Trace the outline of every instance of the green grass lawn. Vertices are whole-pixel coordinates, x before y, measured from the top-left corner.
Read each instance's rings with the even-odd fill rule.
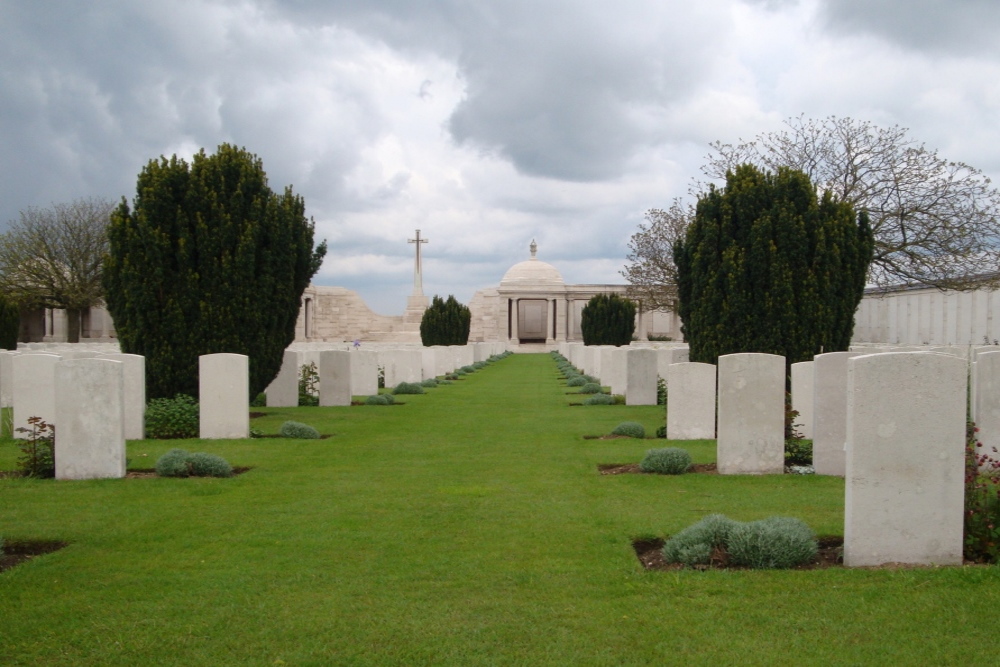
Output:
[[[460,381],[403,398],[405,406],[269,409],[251,425],[272,435],[287,418],[305,422],[334,437],[325,440],[139,441],[128,443],[130,467],[149,467],[171,446],[214,453],[253,470],[233,479],[139,479],[69,482],[0,478],[0,536],[67,540],[71,546],[0,574],[0,665],[106,665],[553,664],[557,665],[742,664],[993,664],[998,647],[991,619],[1000,602],[1000,578],[996,567],[884,570],[645,572],[631,550],[632,537],[671,534],[712,512],[745,521],[777,514],[801,517],[820,534],[843,534],[843,480],[793,475],[768,477],[597,475],[597,464],[634,462],[665,440],[585,440],[582,436],[606,434],[621,421],[640,421],[651,435],[663,422],[662,407],[575,406],[549,355],[514,355]],[[697,462],[714,461],[714,441],[684,443]],[[19,450],[8,440],[0,441],[0,469],[12,469]]]

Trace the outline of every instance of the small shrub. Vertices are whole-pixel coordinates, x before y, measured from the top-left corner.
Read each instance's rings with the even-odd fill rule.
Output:
[[[468,373],[460,368],[453,373],[456,377],[460,377],[468,375]]]
[[[384,393],[386,394],[382,394],[382,395],[385,399],[387,405],[394,405],[395,401],[394,396],[390,393]]]
[[[185,477],[190,474],[187,462],[189,454],[186,450],[175,448],[170,450],[159,458],[155,465],[156,474],[163,477]]]
[[[672,563],[681,563],[688,566],[709,564],[712,553],[720,549],[724,549],[732,531],[739,523],[720,514],[713,514],[705,517],[700,521],[688,527],[666,541],[662,550],[665,560]]]
[[[727,544],[731,564],[745,566],[754,569],[786,569],[809,562],[817,554],[817,543],[813,531],[801,520],[789,517],[771,517],[766,519],[740,524],[731,530]]]
[[[983,451],[983,443],[979,441],[976,435],[978,430],[972,422],[968,426],[965,464],[964,558],[978,562],[997,563],[1000,559],[1000,468],[995,446],[992,453]]]
[[[377,388],[381,389],[385,387],[385,370],[384,366],[377,366]]]
[[[582,375],[582,376],[586,382],[587,383],[593,383],[600,384],[600,379],[594,376],[588,375]]]
[[[300,366],[299,379],[299,390],[298,405],[302,407],[318,407],[319,403],[318,395],[319,375],[316,364],[313,362]]]
[[[458,380],[458,375],[454,373],[450,373],[446,375],[445,376],[445,380],[449,381],[453,381]]]
[[[611,396],[613,405],[626,405],[626,396],[619,394],[615,394]]]
[[[640,468],[643,472],[674,475],[685,473],[691,466],[692,461],[689,451],[679,448],[661,448],[649,450],[640,463]]]
[[[27,434],[26,438],[16,441],[22,453],[16,462],[17,469],[26,477],[51,478],[55,476],[54,450],[55,432],[55,426],[47,423],[37,416],[27,418],[28,427],[20,427],[15,431]]]
[[[661,377],[657,376],[657,405],[665,406],[667,403],[667,389],[665,380]]]
[[[585,394],[597,394],[602,392],[602,388],[600,384],[594,383],[585,383],[580,389],[578,393]]]
[[[621,423],[612,430],[612,435],[618,435],[641,439],[645,439],[645,429],[641,423],[630,421]]]
[[[475,370],[479,370],[487,366],[487,362],[483,361],[479,361],[472,364],[472,368]]]
[[[286,438],[307,439],[318,439],[320,436],[319,432],[313,427],[303,423],[289,420],[284,422],[281,426],[279,432],[281,436]]]
[[[192,476],[231,477],[233,473],[232,466],[221,457],[202,452],[192,454],[182,449],[175,448],[170,450],[158,459],[155,466],[157,475],[165,477],[185,477]]]
[[[255,397],[250,401],[249,406],[252,407],[266,407],[266,393],[262,392]]]
[[[813,457],[812,453],[813,447],[812,440],[804,439],[789,439],[785,440],[785,449],[784,456],[786,465],[796,465],[805,466],[812,465],[813,461]]]
[[[667,437],[666,430],[666,426],[659,426],[656,431],[656,438],[660,439],[664,439]]]
[[[586,379],[582,376],[576,375],[567,380],[566,384],[570,387],[582,387],[588,383]]]
[[[423,387],[417,383],[413,383],[401,382],[394,388],[393,393],[397,395],[408,394],[421,394],[425,393]]]
[[[614,401],[613,397],[607,394],[601,394],[593,395],[583,400],[582,405],[612,405]]]
[[[438,386],[439,381],[435,378],[429,378],[422,381],[421,385],[426,388],[433,388]]]
[[[370,395],[365,400],[365,405],[388,405],[388,401],[386,399],[386,395]]]
[[[199,437],[199,407],[197,402],[193,397],[183,394],[178,394],[173,398],[152,399],[147,405],[145,420],[146,437],[153,439],[182,439]]]
[[[264,436],[263,432],[259,429],[250,426],[249,431],[249,437],[253,439],[259,438],[263,438]]]
[[[192,453],[188,458],[188,464],[191,476],[208,477],[229,477],[233,476],[233,471],[231,465],[223,458],[219,456],[202,452]]]

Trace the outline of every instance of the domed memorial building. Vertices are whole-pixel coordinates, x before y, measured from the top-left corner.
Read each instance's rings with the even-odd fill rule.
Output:
[[[470,342],[506,341],[513,345],[551,345],[565,341],[582,341],[580,322],[583,308],[594,295],[615,293],[625,295],[627,286],[603,284],[566,284],[558,268],[537,258],[537,245],[533,239],[530,248],[530,258],[514,265],[506,272],[497,287],[479,290],[468,304],[472,314]],[[645,313],[637,311],[636,336],[645,340],[650,333],[680,340],[679,321],[675,314],[662,312]]]

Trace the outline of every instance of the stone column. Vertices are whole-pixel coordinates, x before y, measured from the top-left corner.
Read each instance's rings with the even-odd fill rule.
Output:
[[[848,361],[847,418],[847,450],[845,492],[844,563],[848,566],[872,566],[893,562],[912,564],[961,565],[963,550],[964,459],[967,374],[964,360],[951,356],[922,353],[888,353],[859,356]]]
[[[740,353],[720,356],[718,370],[718,473],[723,474],[780,474],[784,472],[784,421],[785,359],[781,356],[757,353]]]
[[[55,442],[55,477],[60,480],[75,480],[125,477],[126,470],[124,363],[110,359],[82,358],[58,361],[55,370],[55,418],[57,426],[57,436]]]
[[[249,438],[249,389],[248,356],[239,354],[219,353],[199,356],[199,394],[200,422],[199,437],[205,439]]]

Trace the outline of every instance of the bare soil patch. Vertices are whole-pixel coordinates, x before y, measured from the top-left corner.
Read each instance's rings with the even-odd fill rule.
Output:
[[[54,552],[68,546],[68,542],[53,540],[8,540],[0,553],[0,573],[16,566],[35,557]]]
[[[158,477],[154,468],[135,468],[127,470],[126,474],[126,479],[137,479]],[[252,466],[233,466],[233,476],[238,476],[252,469]]]
[[[632,474],[655,475],[659,473],[648,473],[641,470],[638,463],[621,464],[613,463],[611,464],[598,464],[598,470],[601,475],[609,475]],[[717,474],[717,467],[716,463],[707,463],[703,464],[693,464],[685,474]]]
[[[731,565],[728,561],[728,554],[721,550],[714,554],[709,565],[696,566],[689,568],[677,563],[667,563],[662,554],[662,549],[665,539],[639,539],[633,540],[632,545],[636,555],[643,567],[648,570],[677,570],[688,569],[699,570],[722,569],[750,569]],[[811,562],[791,569],[802,570],[824,569],[834,567],[842,567],[843,563],[842,549],[843,545],[843,536],[822,536],[818,538],[819,547],[817,555]]]

